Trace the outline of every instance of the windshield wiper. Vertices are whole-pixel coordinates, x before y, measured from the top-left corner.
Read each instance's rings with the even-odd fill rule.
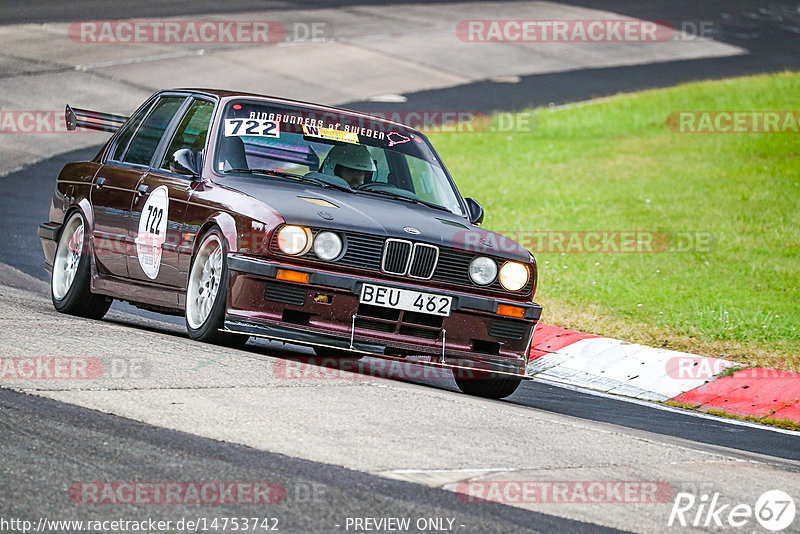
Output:
[[[440,205],[417,198],[415,198],[384,190],[370,189],[372,190],[361,190],[358,192],[373,193],[388,196],[393,198],[427,206],[436,209],[448,212],[449,213],[454,213],[446,207]]]
[[[233,173],[264,174],[293,179],[303,182],[318,185],[325,187],[332,187],[344,191],[352,192],[351,188],[328,182],[311,177],[293,173],[270,169],[241,169],[240,168],[223,171],[224,174]]]

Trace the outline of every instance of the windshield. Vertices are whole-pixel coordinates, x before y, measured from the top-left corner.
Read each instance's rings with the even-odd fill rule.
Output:
[[[367,195],[377,195],[439,207],[464,217],[460,198],[429,143],[413,131],[379,121],[346,114],[243,99],[229,102],[225,108],[213,161],[216,172],[236,174],[246,173],[262,176],[266,179],[296,179]]]

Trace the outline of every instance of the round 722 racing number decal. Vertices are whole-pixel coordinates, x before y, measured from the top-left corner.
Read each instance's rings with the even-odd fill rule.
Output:
[[[168,190],[166,186],[160,186],[152,191],[143,207],[139,222],[137,235],[135,239],[138,260],[145,274],[151,279],[156,279],[159,272],[162,254],[162,246],[166,238],[167,223],[169,203]]]

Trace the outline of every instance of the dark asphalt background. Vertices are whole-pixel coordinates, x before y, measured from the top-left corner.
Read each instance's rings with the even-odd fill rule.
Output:
[[[257,515],[279,517],[284,532],[329,532],[347,516],[452,516],[470,532],[605,532],[602,528],[504,506],[463,504],[451,493],[171,431],[61,403],[0,389],[0,475],[0,516],[34,518],[47,514],[58,519],[89,517],[156,517]],[[716,39],[748,49],[748,55],[527,76],[517,84],[478,82],[454,88],[408,94],[404,104],[376,104],[382,109],[461,109],[514,111],[532,106],[563,103],[640,89],[669,86],[686,81],[795,69],[800,65],[800,15],[797,2],[691,1],[566,0],[561,3],[608,10],[643,19],[674,21],[715,21]],[[800,441],[794,436],[568,390],[533,381],[526,383],[506,402],[699,442],[793,460],[800,460]],[[211,510],[188,506],[155,511],[151,508],[109,507],[98,510],[72,504],[67,497],[67,487],[78,480],[261,480],[282,483],[289,490],[319,483],[324,489],[324,498],[317,502],[289,502],[271,509],[221,507]],[[46,278],[35,227],[45,220],[55,178],[65,162],[92,158],[96,148],[53,157],[0,179],[0,209],[4,225],[0,237],[0,261],[42,280]],[[0,2],[0,24],[139,17],[143,18],[273,8],[282,9],[364,5],[374,2],[268,2],[252,0],[221,3],[209,0],[150,3],[129,0],[56,2],[36,0],[24,2]],[[375,103],[355,102],[347,107],[369,110]],[[129,307],[125,311],[158,318]],[[175,318],[161,318],[173,325]],[[266,351],[261,345],[251,350]]]
[[[112,519],[141,520],[149,518],[177,521],[182,518],[247,517],[277,518],[279,531],[293,533],[344,532],[346,517],[367,517],[454,518],[455,532],[485,533],[538,532],[611,533],[615,530],[498,504],[461,502],[455,493],[384,478],[342,468],[289,457],[155,427],[118,417],[42,398],[0,389],[2,481],[0,488],[0,517],[29,519],[36,523],[41,516],[57,519]],[[262,505],[95,505],[75,504],[69,498],[69,487],[76,483],[113,481],[164,482],[242,481],[279,484],[285,488],[286,498],[282,503]]]

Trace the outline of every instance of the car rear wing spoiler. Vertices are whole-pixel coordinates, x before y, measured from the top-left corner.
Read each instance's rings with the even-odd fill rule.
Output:
[[[78,127],[109,132],[116,132],[128,119],[128,117],[76,108],[72,108],[67,104],[65,112],[66,130],[73,131]]]

